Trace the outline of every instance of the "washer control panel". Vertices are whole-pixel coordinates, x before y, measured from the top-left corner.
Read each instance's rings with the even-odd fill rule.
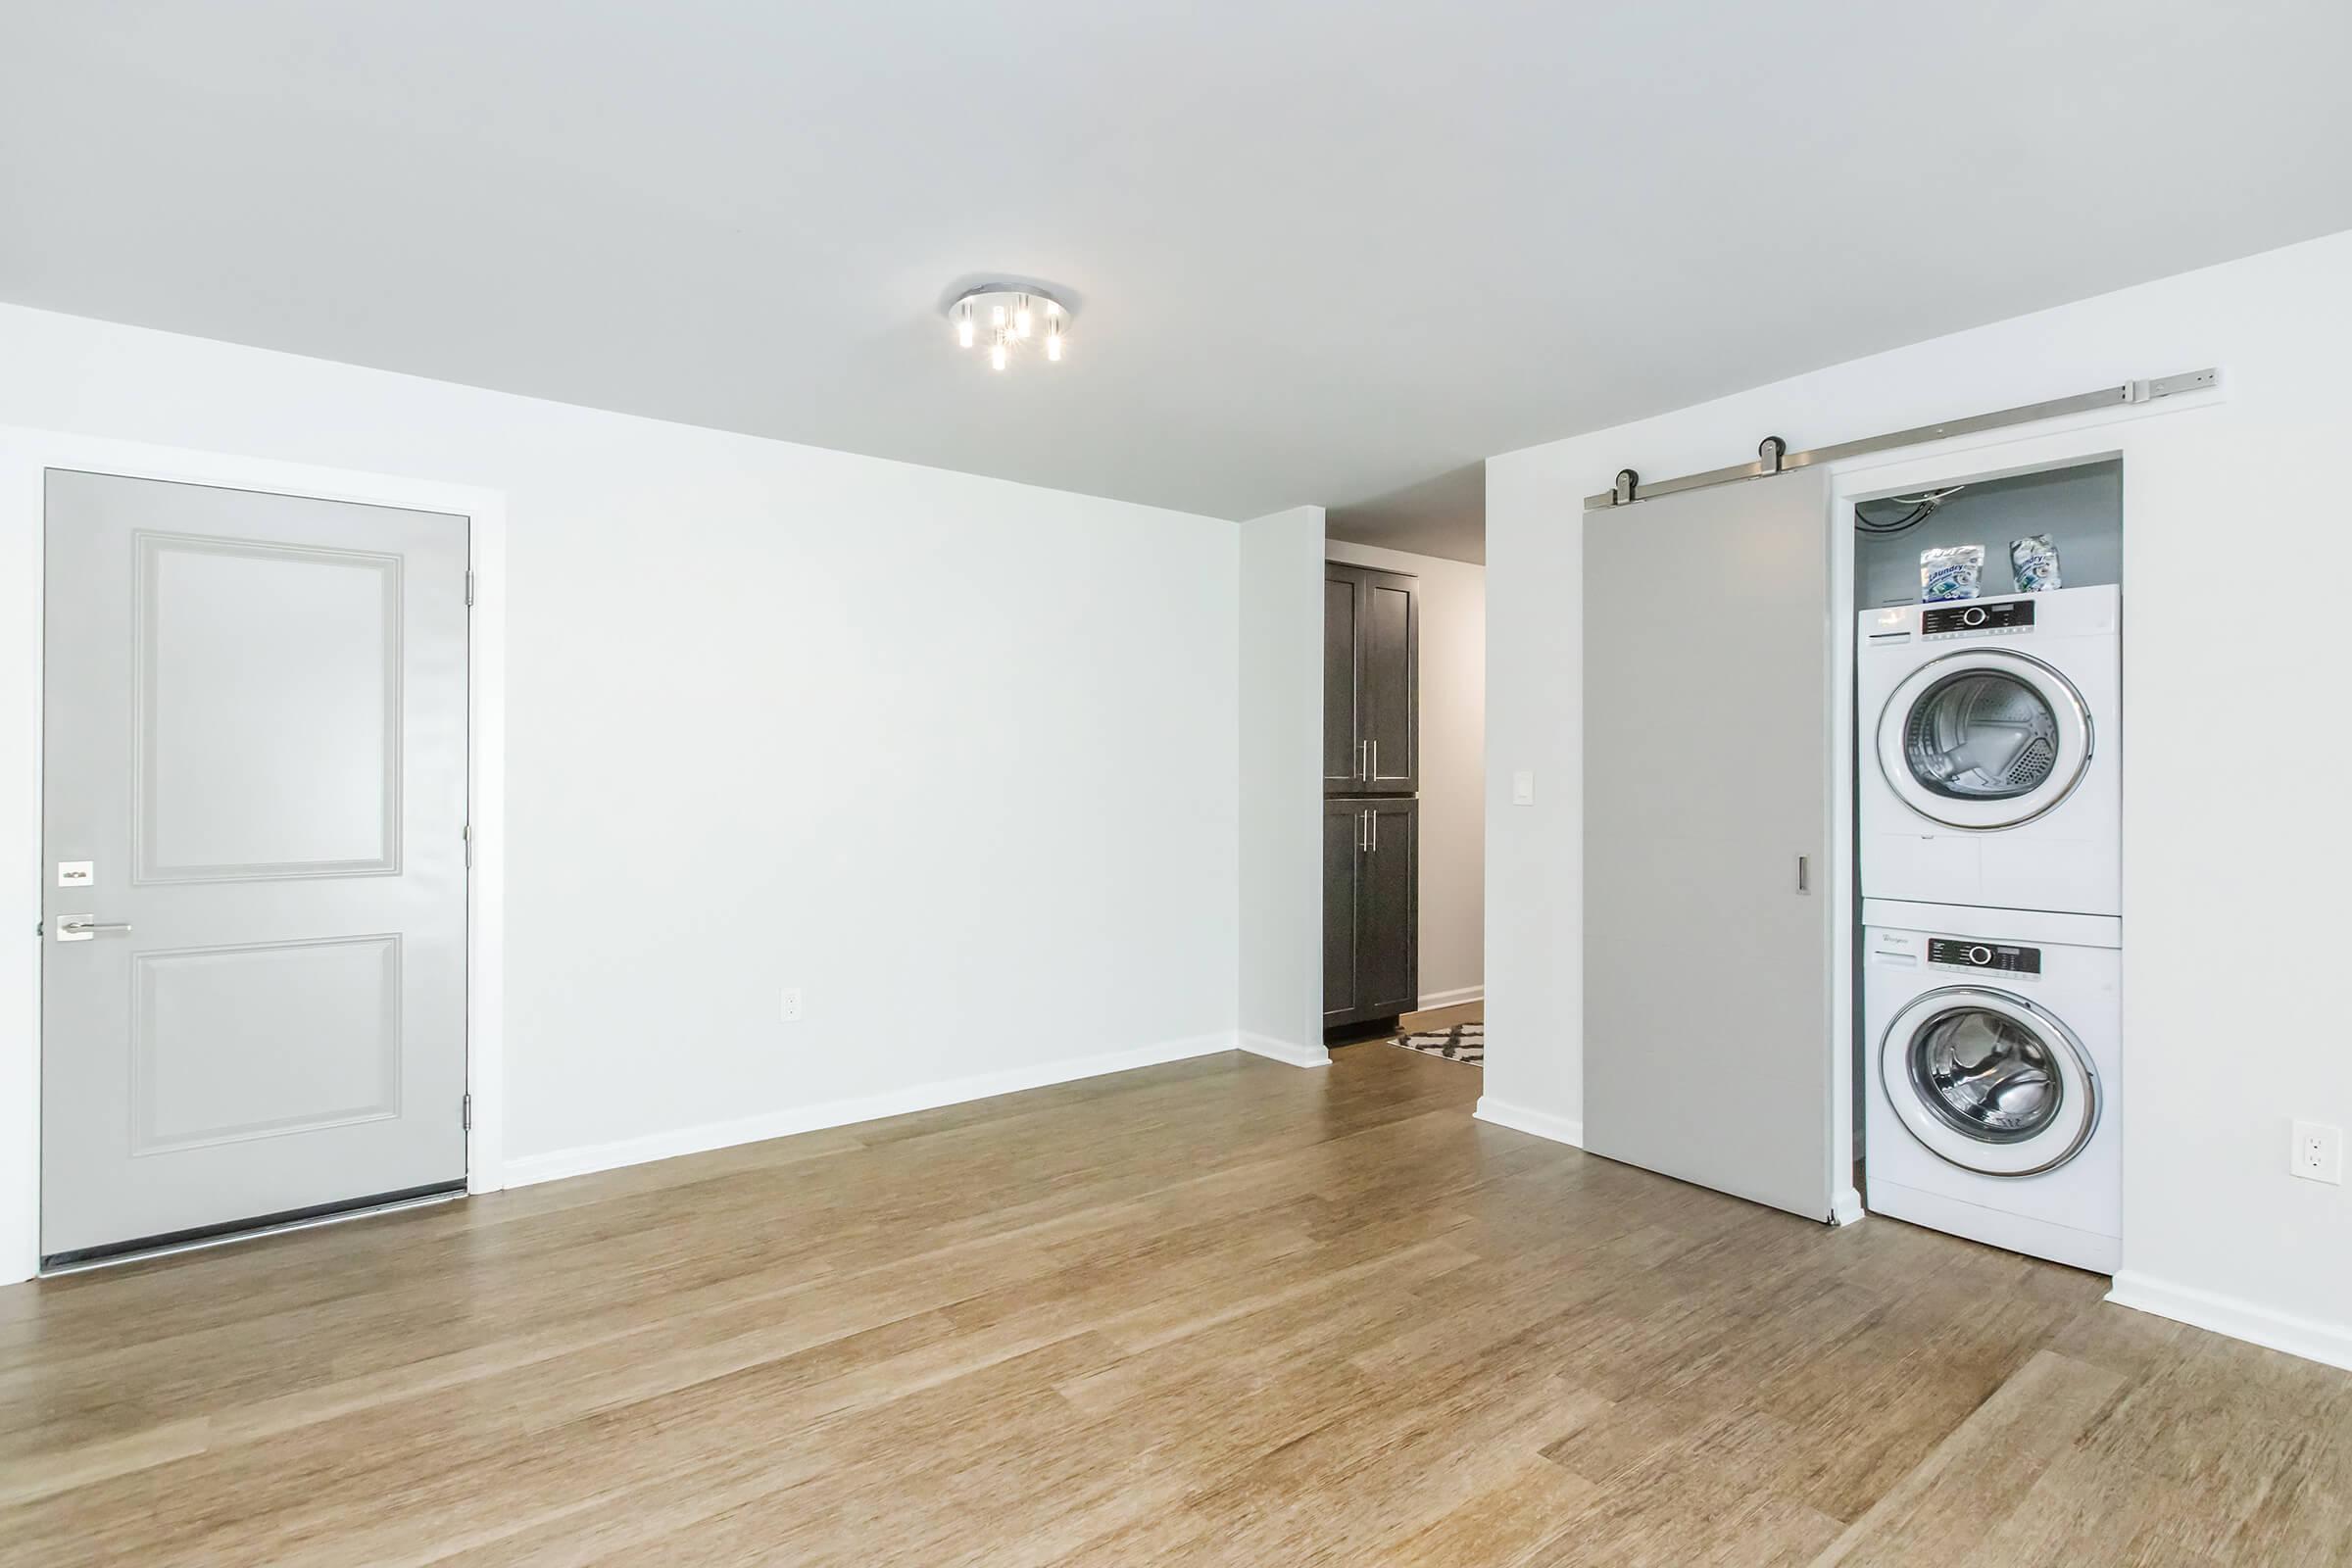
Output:
[[[1982,635],[2021,635],[2034,630],[2035,606],[2031,600],[2011,600],[1987,604],[1966,603],[1922,607],[1921,635],[1923,640]]]
[[[2038,948],[1984,942],[1963,938],[1932,937],[1929,942],[1929,961],[1932,965],[1975,971],[1991,971],[2020,976],[2038,976],[2042,970],[2041,954]]]

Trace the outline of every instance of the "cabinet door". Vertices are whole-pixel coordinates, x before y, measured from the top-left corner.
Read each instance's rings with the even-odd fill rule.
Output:
[[[1357,691],[1359,739],[1366,744],[1365,792],[1409,794],[1418,789],[1417,682],[1418,602],[1416,578],[1402,574],[1367,571],[1362,574],[1357,601],[1359,677]]]
[[[1322,787],[1326,795],[1357,793],[1363,789],[1358,692],[1360,672],[1359,571],[1327,562],[1325,605]]]
[[[1359,887],[1364,843],[1369,835],[1362,801],[1327,801],[1324,813],[1323,846],[1323,884],[1324,1019],[1326,1026],[1347,1022],[1360,1015],[1361,995],[1358,976]]]
[[[1415,1010],[1417,1004],[1417,802],[1407,799],[1366,800],[1369,818],[1365,852],[1360,856],[1357,949],[1357,976],[1362,1017],[1381,1017]]]

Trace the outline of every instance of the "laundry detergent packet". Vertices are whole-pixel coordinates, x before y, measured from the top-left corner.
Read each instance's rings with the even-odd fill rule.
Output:
[[[1972,599],[1977,597],[1984,554],[1984,547],[1979,545],[1959,545],[1926,549],[1921,556],[1921,603]]]
[[[2049,535],[2033,535],[2012,542],[2010,552],[2016,587],[2019,592],[2032,593],[2055,590],[2062,586],[2058,553]]]

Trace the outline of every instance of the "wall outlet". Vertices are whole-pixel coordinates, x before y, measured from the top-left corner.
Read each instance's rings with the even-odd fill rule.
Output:
[[[801,989],[796,987],[783,990],[781,1000],[781,1019],[785,1022],[797,1022],[803,1018],[803,999]]]
[[[2290,1154],[2290,1172],[2297,1177],[2333,1184],[2341,1184],[2343,1155],[2342,1132],[2340,1128],[2310,1122],[2293,1122]]]

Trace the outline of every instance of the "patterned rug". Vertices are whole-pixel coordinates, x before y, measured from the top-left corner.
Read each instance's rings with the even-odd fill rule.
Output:
[[[1446,1059],[1483,1066],[1484,1053],[1483,1023],[1465,1023],[1444,1030],[1406,1034],[1395,1037],[1391,1044]]]

